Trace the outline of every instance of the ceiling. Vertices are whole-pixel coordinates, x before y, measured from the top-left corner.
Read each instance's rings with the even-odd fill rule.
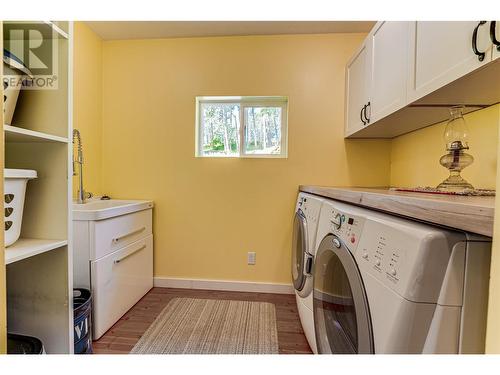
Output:
[[[194,37],[258,35],[294,34],[342,33],[368,32],[374,25],[375,21],[87,21],[87,25],[104,40],[135,39],[168,38]]]

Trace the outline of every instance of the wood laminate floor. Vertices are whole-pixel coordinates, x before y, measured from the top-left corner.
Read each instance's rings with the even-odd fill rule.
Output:
[[[172,298],[182,297],[241,300],[273,303],[276,308],[277,328],[280,354],[307,354],[312,353],[310,349],[302,329],[295,300],[295,295],[260,293],[232,292],[221,291],[163,288],[153,288],[112,327],[98,340],[93,343],[94,354],[126,354],[130,351],[150,325]]]

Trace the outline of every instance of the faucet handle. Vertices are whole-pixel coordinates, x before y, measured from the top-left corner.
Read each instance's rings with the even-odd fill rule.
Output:
[[[93,193],[84,191],[84,195],[85,199],[91,199],[94,195]]]

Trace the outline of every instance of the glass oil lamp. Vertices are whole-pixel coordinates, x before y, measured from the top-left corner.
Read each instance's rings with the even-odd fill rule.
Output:
[[[440,164],[450,171],[450,176],[437,186],[437,189],[446,192],[461,192],[468,189],[474,189],[472,185],[462,178],[460,174],[462,170],[473,162],[473,157],[464,151],[469,149],[468,142],[468,130],[463,114],[464,106],[455,106],[450,109],[450,119],[446,126],[444,134],[444,139],[446,146],[447,153],[440,158]]]

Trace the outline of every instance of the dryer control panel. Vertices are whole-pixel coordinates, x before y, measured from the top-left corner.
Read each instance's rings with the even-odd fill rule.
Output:
[[[316,234],[317,230],[318,222],[323,199],[304,193],[300,193],[298,198],[296,207],[296,211],[301,210],[306,219],[307,236],[308,240],[307,251],[314,256],[315,248]]]
[[[357,216],[338,210],[334,208],[330,208],[329,216],[330,226],[330,231],[339,237],[354,254],[360,240],[365,219],[361,216]]]
[[[301,193],[297,201],[297,206],[296,211],[301,210],[306,218],[308,224],[313,224],[313,228],[316,233],[316,226],[318,222],[320,210],[321,210],[321,204],[323,200],[318,198]],[[309,233],[310,236],[312,233]]]
[[[316,199],[303,195],[299,197],[297,204],[297,210],[301,210],[309,223],[313,223],[316,224],[319,218],[320,211],[321,207],[321,200]]]

